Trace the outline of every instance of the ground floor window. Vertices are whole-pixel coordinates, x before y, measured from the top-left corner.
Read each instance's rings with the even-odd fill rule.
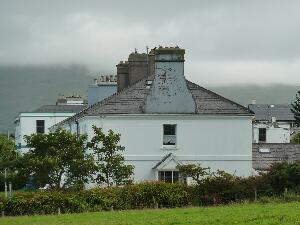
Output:
[[[158,177],[159,181],[163,181],[167,183],[174,183],[179,181],[179,172],[177,171],[159,171],[158,173]]]

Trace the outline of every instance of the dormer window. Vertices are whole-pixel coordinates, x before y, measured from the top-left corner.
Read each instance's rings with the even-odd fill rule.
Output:
[[[163,127],[163,145],[166,146],[175,146],[176,144],[176,124],[164,124]]]

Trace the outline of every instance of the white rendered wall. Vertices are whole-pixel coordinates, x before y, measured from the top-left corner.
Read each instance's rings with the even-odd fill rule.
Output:
[[[79,121],[81,133],[88,133],[89,138],[93,137],[92,124],[101,127],[106,131],[110,129],[121,134],[121,144],[125,146],[125,156],[126,162],[135,166],[135,170],[134,181],[152,180],[156,179],[156,171],[152,169],[163,157],[169,153],[173,153],[176,157],[178,161],[185,163],[200,163],[205,166],[209,166],[214,170],[219,169],[228,171],[237,175],[246,176],[252,174],[252,126],[250,117],[218,116],[193,116],[179,115],[175,116],[149,115],[125,116],[85,117]],[[163,147],[163,124],[177,124],[177,148],[169,149]]]
[[[17,149],[23,152],[25,152],[29,149],[26,147],[26,141],[25,143],[24,136],[26,135],[30,135],[36,133],[36,120],[45,120],[45,133],[49,133],[48,128],[49,128],[59,122],[75,114],[73,113],[20,113],[19,117],[19,121],[17,125],[16,126],[16,138],[15,136],[17,148],[21,143],[21,149]]]
[[[290,143],[290,124],[286,122],[277,122],[275,127],[274,124],[265,122],[267,123],[254,123],[253,126],[253,143],[259,143],[259,128],[266,128],[266,143]]]

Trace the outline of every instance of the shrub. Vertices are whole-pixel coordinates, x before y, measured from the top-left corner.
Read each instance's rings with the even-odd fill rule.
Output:
[[[266,180],[270,183],[270,185],[274,192],[279,194],[283,192],[285,188],[299,190],[300,182],[300,161],[297,161],[293,163],[284,162],[280,163],[276,163],[271,166],[268,172],[264,175]]]

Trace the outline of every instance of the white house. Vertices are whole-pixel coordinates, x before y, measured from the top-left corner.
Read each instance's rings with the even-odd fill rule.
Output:
[[[166,48],[160,47],[154,49],[145,57],[137,57],[131,54],[129,58],[129,62],[122,62],[117,65],[121,88],[118,87],[119,92],[91,106],[72,117],[61,122],[52,128],[63,127],[73,132],[87,133],[89,138],[93,136],[92,125],[102,127],[106,132],[110,129],[121,134],[121,144],[126,147],[124,154],[126,163],[134,165],[134,178],[136,182],[147,180],[164,180],[168,182],[177,182],[179,175],[175,165],[190,163],[200,163],[204,166],[210,166],[213,170],[220,169],[243,176],[251,175],[252,169],[252,112],[248,109],[200,86],[185,79],[184,72],[184,58],[185,50],[177,47],[173,48]],[[130,83],[133,77],[140,77],[139,81]],[[130,59],[139,60],[132,63]],[[125,83],[129,83],[128,87],[124,87]]]
[[[291,132],[291,128],[292,128],[295,121],[294,115],[291,111],[291,106],[288,104],[251,104],[247,107],[255,113],[253,124],[253,143],[290,143]]]
[[[115,75],[103,75],[99,78],[101,79],[94,79],[94,83],[88,86],[88,106],[90,106],[112,95],[117,92],[117,76]]]
[[[78,96],[72,96],[64,98],[59,98],[56,105],[45,105],[32,112],[23,112],[19,113],[18,117],[16,117],[15,122],[16,127],[15,130],[15,139],[16,147],[19,151],[24,152],[28,151],[24,137],[26,135],[30,135],[36,133],[47,133],[49,132],[48,128],[66,119],[83,110],[86,106],[84,103],[82,98]]]

